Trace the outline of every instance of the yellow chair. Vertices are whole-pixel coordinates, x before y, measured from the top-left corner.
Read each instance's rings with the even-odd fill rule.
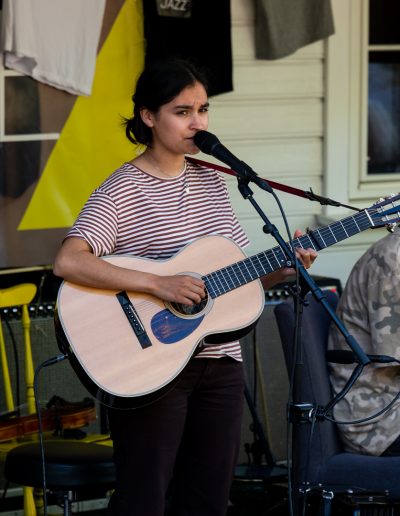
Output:
[[[11,414],[6,423],[2,422],[0,426],[0,461],[4,463],[9,452],[19,446],[32,442],[38,441],[37,418],[31,416],[36,414],[34,386],[34,367],[31,342],[31,323],[28,307],[36,295],[37,289],[34,284],[24,283],[0,291],[0,309],[12,307],[21,307],[21,321],[23,330],[24,352],[25,390],[24,400],[26,407],[26,416],[18,417],[12,415],[20,407],[16,407],[14,398],[11,378],[0,314],[0,359],[3,375],[6,410]],[[24,516],[36,516],[42,513],[43,505],[43,498],[41,490],[36,487],[26,487],[33,484],[28,484],[23,487],[24,498]],[[84,426],[95,419],[95,410],[93,406],[93,414],[90,409],[83,409],[84,416],[78,418],[65,416],[71,425],[65,424],[63,429]],[[112,443],[108,435],[102,434],[88,434],[78,442],[84,443],[100,444],[110,447]],[[68,440],[71,450],[79,449],[84,461],[86,448],[79,448],[79,443],[74,448],[74,443]],[[53,437],[52,432],[44,434],[46,441],[63,439],[60,437]],[[13,435],[12,439],[6,436]],[[21,447],[22,457],[24,452]],[[88,447],[88,453],[92,453]],[[62,415],[60,420],[64,421]]]
[[[25,399],[27,407],[27,413],[32,414],[36,413],[34,393],[34,370],[30,334],[30,320],[28,306],[35,297],[37,289],[34,284],[26,283],[0,290],[0,309],[10,307],[21,307],[22,311],[22,322],[24,338],[24,352],[25,382],[26,388]],[[4,388],[6,408],[8,412],[13,413],[16,409],[11,381],[5,342],[0,316],[0,358],[3,375]],[[37,513],[34,500],[33,489],[29,487],[24,487],[24,516],[36,516]],[[0,442],[0,457],[3,463],[6,456],[9,451],[20,444],[21,440],[15,438],[9,441],[4,442]],[[25,442],[29,439],[33,440],[36,436],[25,438]]]

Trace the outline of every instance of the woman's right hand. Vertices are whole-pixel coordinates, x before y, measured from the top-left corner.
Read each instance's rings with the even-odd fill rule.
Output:
[[[204,281],[198,278],[188,275],[160,276],[156,274],[153,278],[152,283],[151,294],[163,300],[173,302],[190,305],[198,304],[206,296]]]

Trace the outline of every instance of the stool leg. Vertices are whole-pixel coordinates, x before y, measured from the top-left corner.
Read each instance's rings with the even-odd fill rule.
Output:
[[[36,508],[36,514],[39,516],[43,516],[44,512],[44,494],[42,489],[38,488],[33,488],[33,494],[34,504]]]
[[[73,499],[74,499],[73,492],[71,491],[67,491],[62,493],[62,497],[63,513],[64,516],[71,516],[72,512],[71,511],[72,507],[71,507]]]
[[[31,487],[24,487],[23,490],[24,513],[24,515],[29,516],[36,516],[37,512],[35,503],[34,499],[33,488]]]

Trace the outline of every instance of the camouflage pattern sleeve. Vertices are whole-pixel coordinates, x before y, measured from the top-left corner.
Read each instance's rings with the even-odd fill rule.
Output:
[[[400,359],[400,232],[398,228],[394,233],[388,235],[373,245],[360,259],[352,270],[340,301],[337,312],[348,330],[356,339],[365,352],[371,354],[384,354]],[[334,413],[336,419],[340,421],[352,421],[370,416],[385,407],[400,390],[400,366],[393,364],[371,364],[365,367],[361,376],[343,401],[336,406]],[[396,402],[392,408],[380,417],[367,423],[339,425],[339,429],[347,450],[379,456],[400,434],[400,402]],[[335,392],[340,392],[352,371],[355,365],[332,364],[331,382]],[[342,336],[334,326],[330,330],[329,349],[349,349]]]

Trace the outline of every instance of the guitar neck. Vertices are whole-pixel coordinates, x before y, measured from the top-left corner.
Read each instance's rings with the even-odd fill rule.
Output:
[[[264,251],[204,276],[203,278],[209,295],[213,298],[217,297],[246,284],[287,265],[287,259],[283,251],[279,245],[274,248]],[[317,251],[321,250],[357,234],[375,225],[366,209],[354,215],[345,218],[318,229],[312,230],[298,238],[292,240],[295,248],[312,248]]]

